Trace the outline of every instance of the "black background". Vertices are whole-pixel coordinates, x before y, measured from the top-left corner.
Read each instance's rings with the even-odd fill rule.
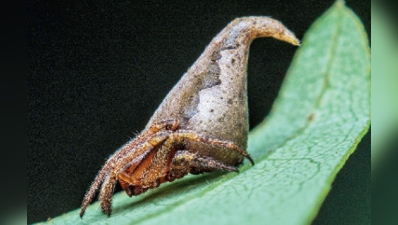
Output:
[[[79,207],[86,191],[108,156],[143,129],[152,114],[168,92],[199,56],[206,46],[217,33],[236,17],[255,15],[266,15],[279,20],[301,39],[312,23],[333,4],[333,0],[323,1],[314,0],[302,1],[297,0],[287,1],[201,1],[185,4],[180,1],[108,1],[65,2],[61,1],[28,1],[27,45],[28,55],[27,96],[28,156],[27,176],[28,188],[28,223],[42,221]],[[315,223],[322,224],[328,222],[348,224],[353,213],[361,213],[363,222],[370,221],[370,133],[368,133],[339,175]],[[251,129],[268,114],[297,47],[268,38],[254,40],[250,52],[248,74],[250,121]],[[345,2],[361,19],[370,34],[370,1],[358,1],[353,0]]]

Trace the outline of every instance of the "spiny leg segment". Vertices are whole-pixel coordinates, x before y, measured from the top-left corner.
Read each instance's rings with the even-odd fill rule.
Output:
[[[178,120],[168,120],[170,121],[165,121],[157,123],[152,126],[136,138],[131,141],[125,145],[120,149],[110,158],[106,162],[102,169],[96,177],[93,183],[88,191],[85,196],[80,214],[81,219],[88,205],[92,200],[95,194],[99,187],[103,182],[105,178],[113,168],[114,164],[128,152],[133,151],[139,144],[144,142],[155,133],[164,128],[168,128],[172,130],[176,129],[178,125]]]
[[[227,165],[211,158],[198,155],[197,154],[184,151],[179,151],[175,156],[174,161],[178,164],[182,164],[181,161],[188,162],[192,165],[190,166],[195,168],[195,170],[202,171],[222,170],[235,172],[239,172],[239,170],[235,167]]]
[[[170,136],[162,145],[158,151],[156,156],[147,172],[143,177],[143,185],[150,187],[155,187],[161,184],[157,180],[157,178],[161,177],[163,173],[164,173],[168,163],[169,158],[174,156],[174,154],[172,154],[173,149],[175,150],[174,142],[175,140],[173,136]]]
[[[116,175],[115,173],[110,173],[106,178],[102,185],[100,193],[100,198],[99,196],[101,207],[101,211],[109,216],[110,216],[111,210],[110,211],[111,206],[111,202],[114,189],[116,182],[117,182]]]
[[[173,133],[173,135],[175,135],[177,139],[185,138],[195,142],[204,143],[211,145],[223,147],[231,149],[244,156],[248,159],[249,159],[252,165],[254,165],[254,161],[248,153],[242,150],[231,141],[224,140],[214,139],[200,135],[195,132],[187,130],[178,130]]]
[[[117,181],[117,174],[123,170],[129,162],[130,162],[135,158],[144,154],[148,154],[152,149],[158,145],[163,143],[168,137],[164,132],[158,132],[157,134],[153,134],[148,140],[140,145],[136,148],[126,154],[123,158],[119,159],[115,164],[107,177],[104,181],[101,187],[100,194],[100,198],[101,210],[109,216],[111,212],[111,202],[113,193],[113,189]]]

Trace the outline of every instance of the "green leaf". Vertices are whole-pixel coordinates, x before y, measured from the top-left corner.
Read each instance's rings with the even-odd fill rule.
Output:
[[[372,88],[376,94],[372,94],[373,121],[377,121],[377,125],[372,126],[373,132],[371,139],[372,151],[372,173],[380,165],[384,164],[383,159],[390,154],[388,145],[395,139],[398,126],[398,104],[394,104],[398,95],[398,88],[397,90],[398,78],[397,74],[398,68],[398,47],[394,33],[395,31],[393,21],[389,14],[384,11],[380,4],[372,3],[372,35],[374,46],[372,49],[372,75],[373,81]]]
[[[339,1],[317,20],[306,35],[300,48],[297,53],[272,111],[265,121],[250,133],[248,152],[254,156],[256,162],[255,166],[246,165],[240,168],[241,173],[214,173],[197,176],[189,176],[181,180],[166,184],[157,189],[136,197],[130,198],[124,193],[115,194],[113,204],[113,212],[110,218],[101,213],[98,202],[88,208],[82,221],[79,217],[79,208],[47,222],[53,224],[208,224],[258,224],[262,223],[273,224],[308,224],[313,220],[328,192],[335,176],[368,129],[370,122],[370,52],[364,28],[352,11],[345,7],[342,1]]]

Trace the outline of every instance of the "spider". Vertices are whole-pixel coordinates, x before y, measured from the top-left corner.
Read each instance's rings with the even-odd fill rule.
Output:
[[[248,114],[246,69],[249,45],[254,38],[270,36],[296,45],[300,43],[293,34],[279,22],[268,17],[244,17],[235,19],[214,38],[204,52],[170,92],[156,111],[147,126],[142,133],[119,149],[114,155],[109,158],[99,173],[85,196],[80,214],[81,218],[84,214],[86,208],[93,198],[96,192],[100,188],[100,200],[101,210],[109,216],[111,212],[111,201],[115,185],[118,181],[128,196],[139,195],[150,189],[158,188],[160,184],[184,177],[187,173],[198,174],[220,170],[238,172],[237,166],[242,162],[245,156],[254,165],[253,161],[249,154],[245,152],[249,125],[248,120]]]
[[[202,135],[192,130],[186,129],[184,125],[180,124],[178,120],[168,120],[156,123],[144,131],[134,139],[129,142],[120,148],[114,155],[109,158],[95,179],[92,185],[85,196],[80,214],[81,219],[82,218],[88,205],[101,185],[99,200],[100,198],[101,211],[109,216],[111,212],[111,201],[115,185],[117,180],[129,196],[139,195],[145,192],[149,189],[157,188],[161,184],[168,181],[170,182],[183,177],[189,173],[196,174],[220,170],[239,172],[236,167],[222,162],[211,157],[202,155],[198,152],[193,153],[185,148],[187,140],[208,145],[226,148],[236,152],[240,155],[246,157],[254,166],[254,162],[250,155],[238,147],[231,141],[217,139]]]

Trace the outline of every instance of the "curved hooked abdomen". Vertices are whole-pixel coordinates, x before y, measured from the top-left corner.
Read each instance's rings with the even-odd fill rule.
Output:
[[[288,42],[294,45],[299,45],[299,42],[292,32],[291,32],[279,22],[268,17],[242,17],[234,20],[215,37],[199,58],[169,93],[156,111],[148,124],[147,128],[160,121],[172,119],[178,120],[182,128],[191,130],[208,136],[233,142],[242,149],[246,150],[249,125],[248,116],[247,85],[247,66],[249,46],[254,39],[260,37],[271,37]],[[187,141],[187,149],[193,152],[200,152],[204,155],[210,155],[217,160],[230,165],[235,165],[242,161],[242,156],[219,147],[213,147],[198,143],[194,143]]]

